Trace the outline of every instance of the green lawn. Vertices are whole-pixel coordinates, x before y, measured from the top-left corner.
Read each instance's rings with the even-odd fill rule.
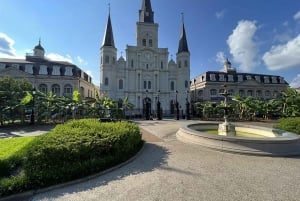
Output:
[[[36,137],[17,137],[15,138],[10,138],[0,139],[0,161],[3,160],[10,158],[13,155],[17,153],[21,150],[35,138]]]

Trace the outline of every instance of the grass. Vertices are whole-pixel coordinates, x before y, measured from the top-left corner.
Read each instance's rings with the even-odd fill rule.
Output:
[[[17,137],[15,138],[10,138],[0,139],[0,161],[3,160],[7,159],[11,157],[27,146],[35,137]]]

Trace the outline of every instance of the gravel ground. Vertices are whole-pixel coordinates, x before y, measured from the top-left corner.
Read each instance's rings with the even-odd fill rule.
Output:
[[[163,120],[165,121],[140,121],[139,123],[142,128],[156,136],[148,138],[149,139],[140,155],[132,162],[114,171],[82,183],[69,186],[39,194],[34,196],[31,200],[36,201],[115,201],[139,201],[170,201],[196,200],[213,201],[285,201],[300,200],[300,176],[299,172],[300,168],[300,157],[289,158],[252,156],[233,154],[215,151],[195,145],[182,143],[176,139],[175,133],[180,126],[187,122],[183,121]]]

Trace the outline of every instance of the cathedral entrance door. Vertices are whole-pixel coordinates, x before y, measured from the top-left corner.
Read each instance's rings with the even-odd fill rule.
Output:
[[[146,120],[149,120],[151,116],[151,99],[148,97],[146,97],[143,101],[143,113],[144,115]]]

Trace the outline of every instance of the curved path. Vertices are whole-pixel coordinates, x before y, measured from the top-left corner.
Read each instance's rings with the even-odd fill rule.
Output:
[[[140,200],[144,201],[179,200],[195,200],[214,201],[237,200],[242,201],[246,200],[265,201],[285,201],[300,200],[300,158],[279,158],[250,156],[233,154],[215,151],[191,144],[186,144],[177,140],[175,134],[179,127],[184,124],[193,122],[191,121],[184,121],[165,120],[161,121],[140,121],[138,122],[144,134],[144,138],[147,142],[141,154],[132,162],[120,168],[109,173],[79,184],[68,186],[36,195],[30,200],[37,201],[115,201],[133,201]]]

